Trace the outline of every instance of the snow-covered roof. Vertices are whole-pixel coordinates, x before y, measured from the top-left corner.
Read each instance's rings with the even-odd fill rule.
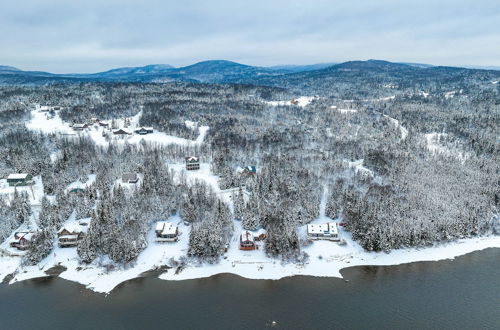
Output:
[[[310,234],[330,234],[328,235],[337,234],[338,232],[337,225],[334,221],[329,223],[319,224],[308,224],[307,227],[307,233]]]
[[[30,241],[34,234],[33,232],[17,232],[10,241],[13,242],[17,242],[21,240],[22,239],[24,239]]]
[[[199,158],[195,156],[188,156],[190,157],[186,157],[186,162],[198,162],[199,160]]]
[[[75,220],[73,221],[67,222],[58,232],[58,234],[62,233],[65,230],[71,233],[76,233],[74,234],[82,233],[86,233],[88,230],[88,226],[85,226],[79,223],[81,222]]]
[[[252,233],[248,231],[244,230],[245,231],[242,231],[240,236],[242,241],[248,241],[252,242],[254,241],[254,237]]]
[[[155,231],[161,232],[163,229],[166,222],[164,221],[160,221],[156,223],[156,226]]]
[[[14,173],[16,174],[11,174],[6,178],[9,180],[24,180],[28,178],[28,174],[24,173]]]
[[[163,230],[161,234],[164,235],[173,235],[177,233],[177,226],[176,226],[169,222],[165,222],[164,225]]]

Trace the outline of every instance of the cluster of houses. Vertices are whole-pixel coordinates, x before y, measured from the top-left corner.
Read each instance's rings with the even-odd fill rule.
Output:
[[[179,230],[177,226],[170,222],[162,221],[158,221],[156,224],[155,230],[156,238],[156,242],[177,242],[180,234]]]
[[[73,123],[70,127],[75,131],[83,131],[87,129],[93,125],[97,125],[111,130],[111,125],[109,121],[103,121],[96,118],[91,118],[90,123]],[[122,128],[116,128],[111,131],[115,135],[132,135],[133,133],[141,135],[152,134],[154,131],[153,127],[143,127],[145,126],[136,128],[133,132],[126,127]]]
[[[77,247],[78,244],[87,232],[89,223],[83,220],[76,220],[66,223],[57,233],[57,242],[58,246],[62,248],[71,247]],[[34,231],[20,231],[14,233],[14,235],[9,242],[9,246],[22,251],[27,249],[29,244],[36,232]]]

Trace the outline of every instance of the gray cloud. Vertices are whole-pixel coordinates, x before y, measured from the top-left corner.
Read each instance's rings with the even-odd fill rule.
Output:
[[[23,69],[37,69],[55,72],[93,72],[119,66],[131,66],[159,63],[183,65],[206,59],[227,59],[255,65],[296,64],[375,58],[396,61],[409,61],[450,65],[500,65],[500,8],[497,1],[441,0],[404,1],[400,0],[359,1],[294,0],[214,1],[189,0],[185,1],[164,1],[156,0],[138,1],[122,0],[52,1],[29,0],[2,4],[0,15],[0,64],[17,66]]]

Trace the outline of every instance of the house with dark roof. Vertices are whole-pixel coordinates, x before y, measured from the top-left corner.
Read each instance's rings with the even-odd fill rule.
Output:
[[[200,168],[200,162],[198,157],[192,156],[190,156],[185,158],[186,162],[186,168],[188,171],[195,170],[199,170]]]

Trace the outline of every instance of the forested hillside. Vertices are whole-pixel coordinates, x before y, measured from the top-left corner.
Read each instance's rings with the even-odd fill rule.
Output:
[[[461,69],[415,68],[403,65],[361,65],[353,71],[353,63],[345,66],[277,77],[252,78],[244,84],[158,83],[71,83],[40,86],[4,86],[0,88],[0,179],[12,173],[27,173],[42,178],[45,197],[38,212],[32,213],[25,194],[0,195],[0,239],[4,240],[23,223],[37,227],[37,233],[25,257],[25,263],[36,264],[50,253],[57,230],[74,213],[78,219],[92,218],[88,232],[77,248],[82,262],[89,263],[103,254],[119,264],[133,261],[147,245],[146,238],[155,221],[177,214],[191,225],[187,257],[217,262],[234,232],[233,223],[238,220],[248,230],[263,228],[268,232],[264,247],[269,256],[291,260],[305,258],[302,248],[306,243],[297,234],[297,228],[319,216],[322,191],[327,191],[326,215],[338,221],[365,250],[384,251],[500,232],[498,209],[500,205],[500,97],[499,72]],[[87,136],[73,137],[38,132],[25,127],[35,110],[35,104],[64,107],[56,115],[66,123],[90,122],[92,118],[111,121],[140,114],[139,126],[148,126],[169,135],[194,141],[198,135],[185,121],[210,128],[201,144],[113,143],[99,145]],[[221,198],[204,182],[189,183],[183,178],[174,181],[170,164],[180,164],[191,154],[210,164],[211,173],[218,176],[220,189],[235,188],[231,203]],[[142,180],[137,190],[124,190],[114,184],[125,172],[140,173]],[[97,177],[85,192],[69,193],[66,188],[71,182],[87,180],[88,174]],[[248,165],[257,166],[256,175],[243,175],[236,169]],[[303,96],[310,96],[305,103],[296,101]]]

